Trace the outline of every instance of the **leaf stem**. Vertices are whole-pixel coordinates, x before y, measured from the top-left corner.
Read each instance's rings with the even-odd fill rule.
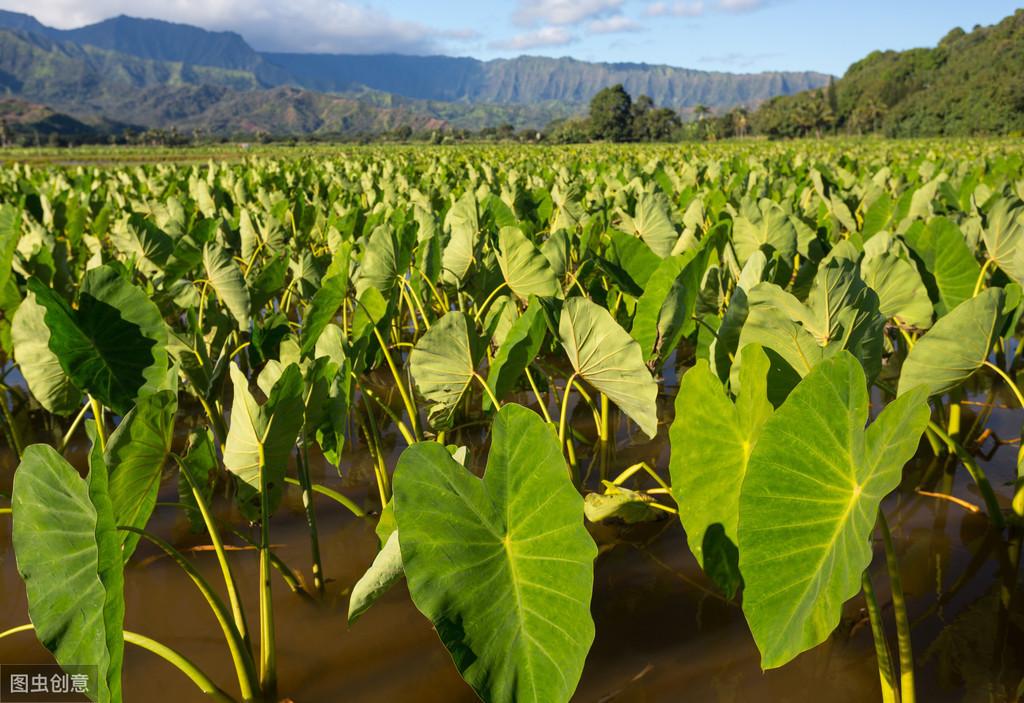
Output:
[[[994,262],[993,258],[988,258],[982,267],[976,280],[976,283],[974,287],[972,297],[978,296],[982,288],[986,274],[989,268]]]
[[[892,537],[884,512],[880,509],[878,513],[878,522],[882,536],[891,588],[891,594],[897,630],[897,638],[900,667],[900,690],[902,703],[915,703],[914,664],[910,628],[898,559],[894,547]]]
[[[126,630],[123,633],[125,641],[148,651],[158,656],[174,666],[187,676],[202,692],[218,703],[235,703],[235,699],[222,690],[203,672],[189,659],[175,650],[161,643],[137,633]]]
[[[983,362],[985,366],[994,371],[1007,385],[1014,394],[1020,407],[1024,408],[1024,396],[1018,386],[1006,372],[997,365],[987,360]]]
[[[899,698],[895,686],[895,674],[889,649],[884,630],[881,613],[868,570],[862,574],[862,587],[865,597],[876,655],[883,703],[899,703]]]
[[[89,395],[89,404],[92,410],[101,451],[105,452],[106,442],[106,432],[104,424],[103,410],[101,405],[95,397]]]

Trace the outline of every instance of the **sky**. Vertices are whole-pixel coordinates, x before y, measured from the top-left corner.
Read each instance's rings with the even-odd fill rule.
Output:
[[[0,8],[32,14],[45,24],[61,28],[77,27],[120,14],[189,23],[209,29],[238,31],[256,50],[301,52],[442,54],[490,59],[522,55],[567,56],[589,61],[660,63],[703,70],[750,72],[773,70],[814,70],[841,76],[849,64],[876,49],[900,49],[935,45],[951,28],[991,24],[1012,13],[1019,2],[992,0],[733,0],[502,0],[495,2],[459,0],[392,0],[388,2],[347,0],[0,0]]]

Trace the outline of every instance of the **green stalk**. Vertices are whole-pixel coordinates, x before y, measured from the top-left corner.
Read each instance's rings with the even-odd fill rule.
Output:
[[[250,652],[246,649],[240,633],[234,624],[225,606],[206,580],[178,550],[161,538],[145,530],[128,526],[119,526],[119,529],[139,534],[159,548],[179,565],[193,581],[211,608],[224,634],[235,669],[242,697],[247,701],[255,700],[255,694],[258,689],[255,668]]]
[[[415,405],[407,391],[394,363],[388,351],[388,347],[376,326],[374,326],[373,330],[395,382],[409,417],[413,435],[418,439],[422,437],[419,430],[417,413]]]
[[[990,483],[982,470],[977,464],[972,456],[960,443],[953,439],[934,421],[929,421],[928,427],[946,446],[950,453],[955,454],[968,471],[981,493],[984,500],[989,518],[997,529],[1002,530],[1005,526],[1005,521],[995,493]]]
[[[898,560],[894,548],[891,534],[883,510],[878,511],[878,523],[882,534],[887,566],[890,582],[893,607],[896,622],[898,650],[900,665],[900,689],[902,703],[914,703],[915,697],[914,664],[910,628]]]
[[[86,414],[90,408],[90,404],[86,403],[81,408],[67,431],[63,437],[60,446],[60,453],[63,453],[66,449],[74,433],[82,422]]]
[[[312,490],[312,483],[309,471],[308,446],[304,429],[301,435],[301,443],[298,466],[298,472],[302,490],[302,498],[310,534],[310,545],[314,589],[322,597],[324,588],[323,570]]]
[[[567,420],[568,400],[576,375],[575,371],[567,381],[565,386],[561,403],[559,426],[558,434],[560,446],[565,452],[566,444],[566,426]]]
[[[538,403],[539,408],[547,423],[554,424],[547,408],[547,403],[544,401],[534,380],[528,366],[524,370],[526,377]]]
[[[993,259],[987,258],[977,277],[972,297],[977,296],[981,290],[983,286],[985,276],[990,266],[995,263]]]
[[[1020,407],[1024,408],[1024,395],[1018,387],[1017,385],[1004,370],[995,364],[986,360],[984,365],[994,371],[1006,384],[1014,394]]]
[[[186,478],[212,543],[220,567],[227,592],[235,625],[242,639],[246,649],[251,654],[251,644],[247,623],[237,585],[228,561],[226,555],[222,538],[205,499],[202,495],[181,458],[177,454],[171,453],[172,458],[178,463],[181,474]]]
[[[391,496],[390,484],[382,454],[379,433],[376,422],[365,396],[362,397],[367,424],[364,430],[372,453],[375,459],[375,471],[382,507],[386,506]]]
[[[125,642],[132,644],[148,651],[160,657],[181,671],[204,693],[218,703],[235,703],[235,699],[222,690],[190,660],[182,654],[163,644],[137,633],[126,630],[123,633]]]
[[[104,425],[104,420],[102,406],[95,398],[89,395],[89,403],[94,417],[98,440],[101,450],[105,452],[106,440],[106,433]]]
[[[899,696],[895,686],[895,675],[887,641],[886,640],[879,606],[868,571],[866,569],[862,576],[862,586],[866,601],[869,618],[875,649],[883,703],[899,703]]]
[[[312,491],[330,498],[345,507],[357,517],[365,517],[366,513],[361,509],[350,499],[341,493],[320,484],[311,483]],[[295,479],[286,476],[285,482],[299,487],[301,484]]]
[[[22,452],[22,443],[12,416],[7,406],[7,399],[6,394],[0,398],[0,404],[5,422],[8,428],[11,444],[17,459],[20,463]]]
[[[269,521],[270,515],[266,483],[264,473],[265,459],[263,443],[259,443],[258,458],[260,468],[260,508],[261,512],[260,527],[259,564],[260,583],[259,600],[260,622],[260,688],[264,696],[272,700],[276,698],[276,656],[272,593],[271,569],[268,554],[270,543]]]
[[[473,375],[477,379],[488,396],[495,410],[500,410],[501,406],[500,403],[489,386],[486,380],[477,373],[475,371]]]

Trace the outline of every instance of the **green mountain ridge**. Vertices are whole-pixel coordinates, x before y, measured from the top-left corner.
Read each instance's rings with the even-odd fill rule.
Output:
[[[958,28],[951,31],[933,48],[919,48],[902,51],[876,51],[852,65],[828,91],[814,91],[774,98],[757,109],[751,121],[758,130],[774,136],[795,136],[825,129],[854,133],[881,132],[892,137],[1024,133],[1024,8],[993,26],[976,26],[970,33]]]

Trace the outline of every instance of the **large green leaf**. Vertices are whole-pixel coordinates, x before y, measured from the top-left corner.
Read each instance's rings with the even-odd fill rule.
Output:
[[[1000,197],[987,213],[987,226],[981,231],[989,257],[1009,276],[1019,283],[1024,283],[1024,246],[1020,246],[1024,240],[1024,208],[1010,199]]]
[[[663,259],[644,287],[643,293],[637,301],[637,308],[630,331],[631,336],[639,343],[643,351],[645,360],[655,356],[655,346],[658,340],[658,323],[662,308],[668,297],[678,276],[693,257],[689,255],[675,255]]]
[[[99,673],[97,700],[103,703],[120,701],[123,652],[124,585],[122,561],[110,503],[106,495],[106,476],[102,461],[96,462],[87,482],[52,448],[45,445],[28,446],[15,474],[12,498],[13,518],[13,543],[20,575],[25,582],[30,616],[39,640],[62,666],[95,665]]]
[[[112,267],[102,266],[87,272],[80,292],[78,309],[74,310],[58,295],[35,278],[29,280],[28,287],[46,310],[44,319],[50,331],[49,347],[56,356],[65,372],[79,389],[92,395],[119,414],[125,414],[139,395],[159,390],[164,383],[168,366],[166,326],[156,306],[143,291],[124,280]]]
[[[81,407],[82,395],[62,368],[59,358],[49,347],[50,333],[44,318],[47,309],[37,303],[35,294],[30,290],[17,309],[12,323],[11,332],[15,358],[32,394],[47,411],[59,415],[69,415]]]
[[[903,465],[913,456],[930,415],[924,389],[915,389],[891,403],[865,432],[870,403],[863,368],[850,354],[845,352],[816,366],[765,424],[750,457],[740,496],[738,532],[739,564],[744,583],[743,609],[761,654],[763,668],[777,668],[827,638],[839,621],[843,604],[859,591],[862,574],[873,557],[869,539],[882,498],[899,484]]]
[[[672,494],[679,507],[679,513],[691,551],[723,592],[731,597],[739,584],[736,546],[740,491],[751,453],[756,445],[761,429],[773,410],[767,395],[768,358],[758,345],[748,345],[742,352],[739,392],[734,403],[725,392],[724,386],[705,360],[701,360],[683,376],[676,400],[676,415],[669,432],[671,445],[670,468]]]
[[[313,351],[320,336],[329,323],[334,319],[347,296],[349,288],[349,263],[352,247],[351,242],[346,241],[341,244],[335,253],[327,272],[321,282],[321,287],[317,290],[304,315],[300,341],[302,354],[307,355]]]
[[[417,443],[402,453],[395,475],[395,508],[402,558],[413,602],[432,622],[462,675],[484,700],[494,703],[555,703],[569,700],[577,684],[595,632],[590,613],[596,547],[583,524],[583,502],[572,484],[554,432],[531,410],[509,403],[496,416],[486,472],[482,481],[461,466],[442,445],[431,442]]]
[[[928,274],[924,281],[934,292],[937,313],[941,316],[973,296],[974,288],[980,273],[980,268],[957,225],[944,217],[933,218],[926,226],[911,227],[904,236],[911,249],[923,263]]]
[[[508,287],[515,295],[524,300],[528,299],[531,294],[543,297],[560,297],[561,291],[556,277],[548,261],[518,227],[502,227],[498,236],[499,245],[497,260]]]
[[[665,211],[661,206],[656,195],[649,193],[642,193],[638,196],[634,217],[622,216],[623,226],[644,241],[654,253],[661,257],[666,257],[670,255],[679,237],[678,233]]]
[[[203,251],[203,260],[206,276],[221,302],[238,323],[241,329],[247,330],[251,323],[251,303],[249,290],[240,269],[228,251],[214,242],[208,242]]]
[[[375,228],[366,241],[366,246],[359,271],[359,276],[355,283],[357,297],[368,288],[372,287],[377,289],[386,295],[394,288],[401,273],[399,269],[399,256],[394,235],[390,227],[382,225]]]
[[[522,375],[536,357],[545,339],[547,327],[541,302],[536,298],[532,298],[525,312],[517,318],[510,328],[490,365],[487,382],[499,401],[511,392]],[[485,409],[490,409],[490,398],[485,396],[483,403]]]
[[[468,191],[452,205],[445,217],[445,227],[450,233],[450,237],[443,251],[442,258],[443,277],[445,281],[454,284],[461,284],[476,257],[476,251],[479,238],[479,225],[477,203],[474,192]]]
[[[177,389],[171,389],[142,397],[122,420],[107,442],[104,458],[110,476],[109,493],[117,525],[144,529],[155,506],[165,463],[170,452],[177,409]],[[129,560],[139,540],[139,534],[123,530],[120,542],[123,547],[123,558],[125,562]]]
[[[906,252],[906,247],[894,240],[885,233],[880,233],[865,244],[865,254],[860,263],[860,274],[865,283],[878,295],[880,313],[887,319],[893,319],[902,324],[921,329],[931,327],[934,310],[926,288],[915,265]]]
[[[272,511],[280,499],[289,458],[304,419],[303,404],[303,377],[297,365],[288,366],[274,385],[266,403],[260,406],[250,391],[248,379],[233,362],[230,370],[234,391],[230,426],[225,444],[223,460],[225,468],[240,480],[240,498],[244,504],[258,495],[269,502]]]
[[[21,213],[19,209],[10,204],[3,204],[0,208],[0,290],[4,289],[11,274],[13,257],[21,232]]]
[[[930,395],[940,395],[957,387],[981,367],[987,359],[997,332],[1004,299],[1003,289],[990,288],[961,304],[936,322],[933,328],[918,340],[904,362],[899,383],[899,394],[919,386],[927,387]]]
[[[482,354],[482,346],[469,319],[464,313],[453,311],[448,313],[430,328],[416,343],[409,357],[410,372],[421,395],[432,403],[429,418],[431,425],[437,429],[444,429],[450,426],[459,405],[477,374],[476,368]]]
[[[752,219],[738,215],[733,222],[733,243],[740,266],[757,251],[766,248],[779,255],[780,259],[788,263],[792,261],[797,251],[797,232],[788,215],[779,205],[764,199],[758,206],[760,216]]]
[[[404,576],[404,570],[401,553],[398,532],[393,531],[369,568],[353,587],[349,601],[348,624],[353,624],[385,593]]]
[[[607,396],[619,409],[633,420],[647,436],[653,438],[657,433],[657,384],[645,364],[642,350],[639,345],[614,319],[606,309],[584,298],[574,297],[564,301],[559,324],[559,337],[576,374]]]

